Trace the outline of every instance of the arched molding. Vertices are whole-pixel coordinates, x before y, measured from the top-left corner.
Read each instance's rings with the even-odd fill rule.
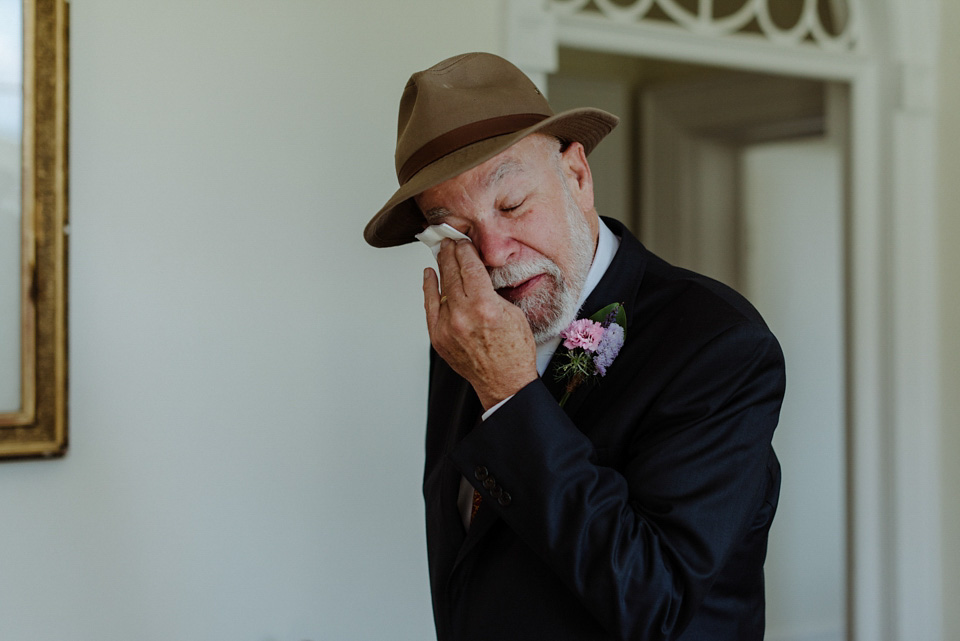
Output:
[[[810,38],[788,32],[764,39],[740,30],[749,11],[761,11],[766,2],[749,0],[720,26],[701,19],[674,24],[642,19],[655,3],[662,9],[676,2],[637,0],[633,3],[581,0],[505,0],[504,53],[546,89],[546,75],[556,70],[558,46],[563,46],[841,82],[849,86],[850,156],[847,248],[848,290],[848,412],[850,536],[850,639],[857,641],[937,641],[942,639],[943,613],[941,554],[939,447],[941,429],[939,379],[936,166],[937,30],[940,0],[852,2],[847,35],[832,38],[810,31]]]
[[[674,0],[550,0],[550,9],[559,15],[584,17],[598,16],[611,21],[621,23],[658,25],[665,28],[690,32],[703,37],[735,37],[762,38],[777,46],[820,48],[837,52],[859,49],[861,0],[803,0],[786,5],[780,2],[781,14],[783,6],[800,7],[794,14],[786,17],[786,24],[777,23],[777,12],[771,9],[775,0],[739,0],[739,4],[728,5],[726,15],[717,15],[714,0],[701,0],[693,10]],[[824,21],[826,12],[832,19],[828,22]]]

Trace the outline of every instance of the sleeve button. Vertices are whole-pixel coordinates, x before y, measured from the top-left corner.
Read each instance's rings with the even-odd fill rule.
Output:
[[[482,481],[488,477],[488,471],[486,467],[481,465],[477,465],[475,469],[475,479]]]
[[[506,507],[511,503],[512,499],[511,495],[507,492],[503,492],[499,497],[496,497],[500,505]]]
[[[487,476],[483,481],[483,487],[490,490],[496,486],[496,479],[492,476]]]

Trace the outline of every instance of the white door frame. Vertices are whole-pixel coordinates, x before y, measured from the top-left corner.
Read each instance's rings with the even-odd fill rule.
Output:
[[[939,0],[871,0],[859,3],[859,52],[780,46],[743,37],[722,37],[640,23],[628,24],[555,10],[551,0],[503,0],[504,53],[545,89],[547,74],[557,70],[557,47],[563,46],[846,83],[850,88],[850,163],[847,216],[847,353],[849,534],[849,638],[853,641],[937,641],[942,638],[942,607],[939,448],[941,430],[938,349],[939,331],[935,118]]]
[[[640,176],[643,187],[639,219],[640,239],[664,259],[702,273],[740,290],[742,244],[744,239],[738,213],[737,176],[742,150],[746,145],[806,136],[823,136],[827,131],[844,151],[848,143],[846,120],[848,113],[845,86],[782,76],[739,74],[726,74],[711,78],[682,79],[645,88],[640,94],[641,133]],[[826,111],[836,111],[839,117],[828,123]]]

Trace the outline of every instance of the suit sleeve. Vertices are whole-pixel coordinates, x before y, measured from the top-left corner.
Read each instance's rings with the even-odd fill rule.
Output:
[[[591,412],[602,425],[574,424],[540,380],[529,384],[459,443],[452,456],[459,470],[484,494],[489,494],[477,476],[491,476],[508,501],[486,500],[526,544],[536,551],[575,595],[612,634],[625,639],[671,639],[679,635],[761,510],[769,483],[770,444],[784,390],[783,361],[778,343],[765,327],[743,322],[702,343],[665,381],[651,382],[628,365],[617,370],[627,394],[652,400],[628,411],[630,400],[619,393],[616,410],[605,412],[602,406]],[[589,434],[610,428],[623,430],[621,465],[601,465]]]

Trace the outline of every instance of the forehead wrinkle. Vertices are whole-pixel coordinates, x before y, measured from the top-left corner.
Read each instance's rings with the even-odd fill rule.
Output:
[[[523,165],[519,162],[513,159],[508,159],[499,165],[496,170],[490,173],[484,182],[484,187],[488,188],[501,180],[507,175],[513,173],[521,173],[523,170]]]

